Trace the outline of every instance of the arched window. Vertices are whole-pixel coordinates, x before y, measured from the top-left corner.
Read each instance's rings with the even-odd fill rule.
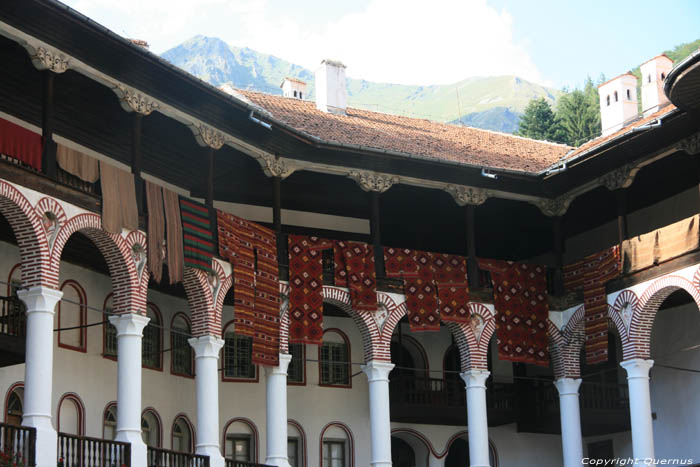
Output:
[[[618,93],[616,90],[614,93],[614,98],[615,102],[618,102]]]
[[[651,83],[651,76],[652,75],[648,74],[648,83]]]
[[[24,390],[23,383],[15,383],[10,389],[6,398],[5,415],[5,423],[18,426],[21,425],[23,414],[23,396]]]
[[[142,438],[145,444],[150,447],[155,447],[157,448],[161,446],[161,425],[160,418],[154,410],[149,408],[143,411],[141,423]]]
[[[293,95],[296,99],[297,95],[297,91],[295,89],[293,92]]]
[[[329,329],[324,331],[323,342],[319,350],[319,381],[321,386],[346,387],[351,387],[350,372],[350,346],[348,338],[343,332],[338,329]]]
[[[105,322],[103,326],[103,356],[112,359],[117,359],[117,332],[116,327],[109,322],[109,317],[113,311],[113,295],[111,292],[105,299],[103,306],[103,321]]]
[[[289,343],[289,352],[292,357],[288,369],[288,379],[287,377],[288,384],[295,385],[303,385],[307,382],[305,381],[306,371],[306,354],[305,344],[301,343]]]
[[[234,325],[231,321],[225,328],[224,337],[225,342],[224,349],[224,363],[223,380],[240,380],[257,381],[257,367],[252,362],[252,338],[234,333]]]
[[[306,448],[306,438],[304,430],[298,422],[289,419],[288,424],[288,447],[287,451],[290,467],[306,467],[307,463]]]
[[[347,426],[337,422],[333,422],[322,429],[321,436],[321,467],[354,467],[354,441],[351,432]]]
[[[665,80],[666,75],[665,74],[663,71],[660,76],[662,81]]]
[[[232,460],[250,462],[257,462],[258,431],[255,425],[251,420],[243,418],[235,418],[226,423],[224,430],[224,458]]]
[[[632,100],[631,96],[631,92],[630,89],[627,89],[626,92],[627,99],[631,101]]]
[[[109,403],[105,409],[103,417],[103,439],[108,440],[114,440],[116,436],[117,414],[117,407],[116,402]]]
[[[60,400],[58,410],[58,416],[57,427],[59,432],[79,436],[84,435],[84,407],[79,397],[74,394],[65,394]]]
[[[606,105],[609,106],[610,106],[611,101],[610,100],[610,95],[607,95],[606,98]]]
[[[183,415],[179,415],[174,421],[172,429],[172,438],[171,442],[173,451],[192,453],[193,451],[193,444],[192,427],[187,417]]]
[[[303,94],[300,90],[299,92],[299,99],[302,99],[303,98]]]
[[[173,374],[190,377],[193,376],[193,356],[192,349],[188,341],[191,335],[189,322],[184,314],[178,313],[173,318],[170,331],[171,339],[171,373]]]
[[[58,340],[59,346],[64,348],[86,352],[86,315],[87,305],[86,294],[80,285],[76,281],[70,280],[66,280],[61,287],[63,294],[62,300],[58,303]]]
[[[148,303],[147,310],[147,314],[149,321],[143,332],[142,349],[142,367],[160,370],[162,369],[161,351],[162,321],[160,312],[154,303]]]

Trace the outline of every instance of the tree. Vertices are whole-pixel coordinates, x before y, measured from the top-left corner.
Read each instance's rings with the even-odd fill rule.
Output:
[[[549,103],[542,97],[531,100],[528,104],[523,115],[520,120],[518,130],[514,134],[533,139],[557,142],[562,142],[564,137],[561,126],[558,121]]]
[[[597,89],[590,78],[588,76],[583,90],[577,89],[561,97],[557,105],[556,116],[563,130],[565,143],[572,146],[578,146],[600,135],[601,127]]]

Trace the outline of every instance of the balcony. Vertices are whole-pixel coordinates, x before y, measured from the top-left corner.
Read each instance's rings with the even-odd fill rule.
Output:
[[[24,363],[25,359],[26,315],[24,305],[17,297],[0,297],[0,367]]]
[[[244,461],[239,461],[230,459],[226,459],[225,462],[226,467],[274,467],[265,464],[261,464]]]
[[[152,447],[148,447],[147,454],[147,463],[148,467],[209,467],[209,456],[198,455],[190,453],[181,452]]]
[[[131,463],[131,444],[120,442],[74,435],[63,433],[58,433],[58,449],[57,453],[58,457],[57,467],[96,467],[115,466],[130,467]]]
[[[23,465],[26,467],[32,467],[36,465],[35,459],[36,437],[36,429],[28,427],[16,426],[4,423],[0,423],[0,462],[4,465]]]

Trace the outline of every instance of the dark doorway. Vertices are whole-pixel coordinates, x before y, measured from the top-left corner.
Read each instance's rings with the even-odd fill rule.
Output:
[[[459,438],[454,441],[450,447],[445,463],[445,467],[463,467],[469,465],[469,454],[468,443],[465,439]]]
[[[393,467],[416,467],[415,454],[411,446],[404,441],[398,438],[393,437],[391,438],[392,458],[392,463]]]

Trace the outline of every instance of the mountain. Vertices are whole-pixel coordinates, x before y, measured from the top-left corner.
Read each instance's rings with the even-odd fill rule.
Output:
[[[498,76],[494,77],[474,77],[449,85],[416,86],[373,82],[356,79],[348,79],[348,105],[352,107],[423,118],[442,122],[457,123],[504,132],[516,131],[520,116],[530,99],[543,97],[553,104],[562,92],[532,83],[515,76]],[[216,86],[228,83],[237,88],[255,90],[272,94],[281,94],[280,84],[285,77],[290,76],[306,81],[308,85],[307,98],[313,99],[314,72],[271,55],[261,53],[248,48],[233,47],[218,39],[199,35],[163,53],[162,57],[175,65]]]

